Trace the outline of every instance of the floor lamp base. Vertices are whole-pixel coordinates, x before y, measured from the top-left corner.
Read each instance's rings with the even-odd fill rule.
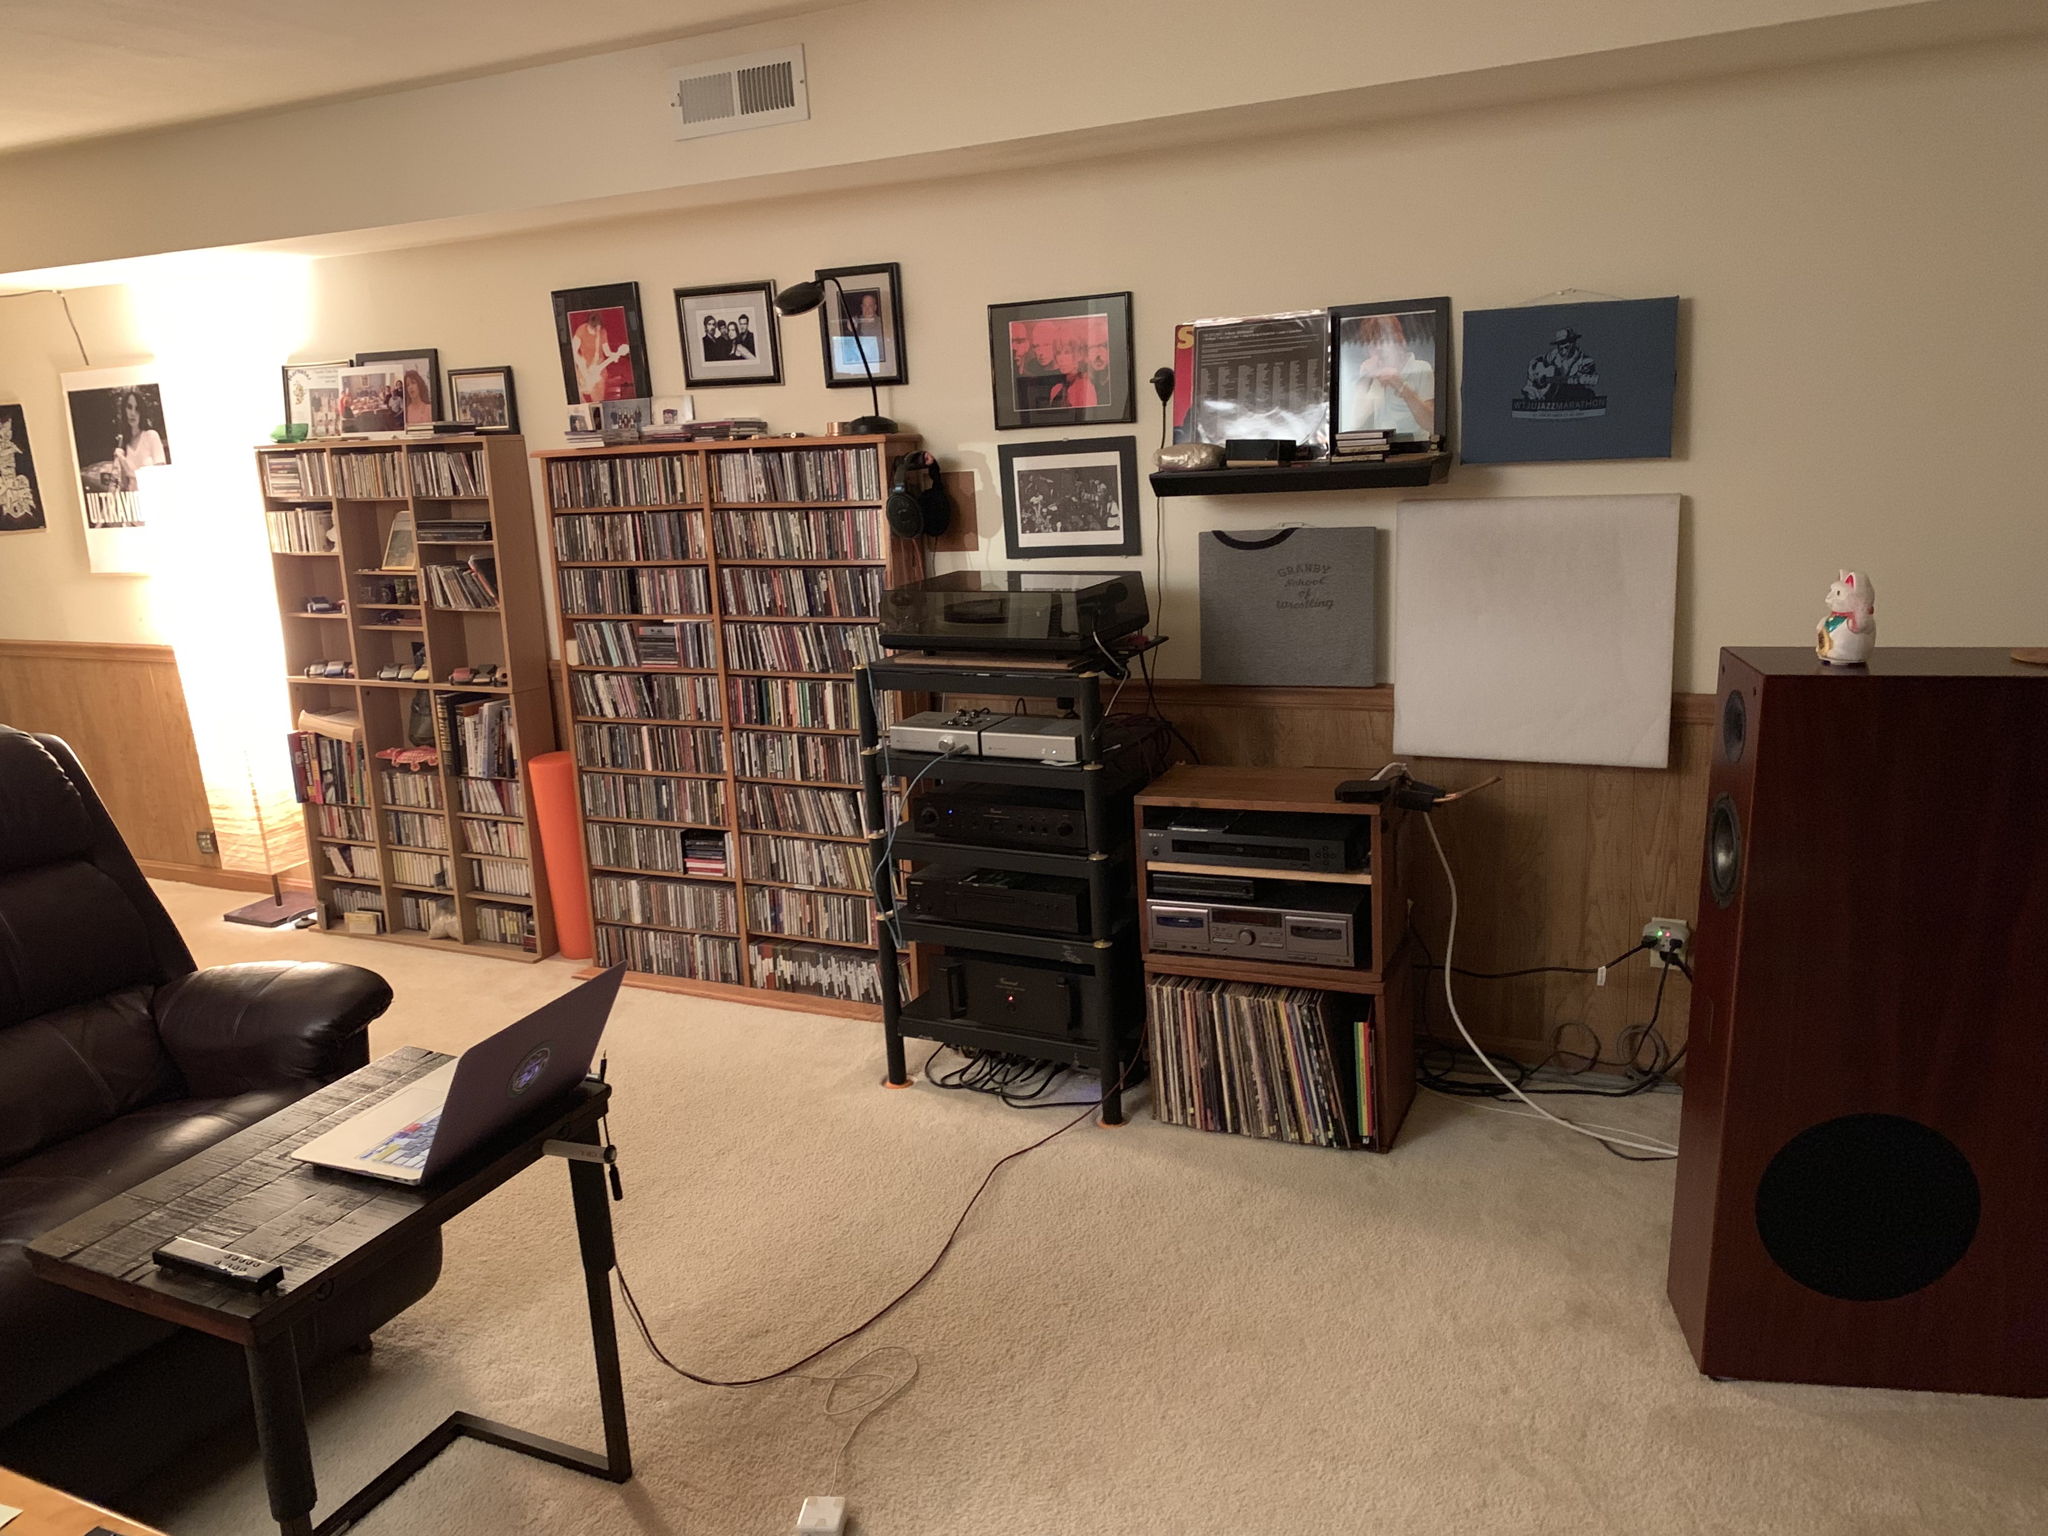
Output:
[[[286,892],[281,898],[265,898],[225,913],[224,921],[267,928],[282,927],[314,914],[316,904],[311,897]]]

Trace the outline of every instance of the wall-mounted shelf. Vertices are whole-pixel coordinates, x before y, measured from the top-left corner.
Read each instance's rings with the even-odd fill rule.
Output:
[[[1151,473],[1150,482],[1156,496],[1206,496],[1419,487],[1444,481],[1449,471],[1450,454],[1439,452],[1395,455],[1383,461],[1344,464],[1321,460],[1279,467],[1200,470],[1164,470]]]

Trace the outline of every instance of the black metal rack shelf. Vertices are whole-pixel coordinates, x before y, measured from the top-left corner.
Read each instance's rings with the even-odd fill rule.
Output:
[[[1136,933],[1132,820],[1114,802],[1132,791],[1143,774],[1104,764],[1102,671],[897,656],[871,663],[856,675],[862,751],[864,817],[870,832],[872,890],[876,905],[888,1082],[908,1083],[903,1039],[914,1036],[959,1048],[1003,1052],[1098,1072],[1102,1083],[1101,1123],[1122,1124],[1121,1087],[1143,1044],[1141,959]],[[1077,718],[1080,763],[1067,765],[894,750],[883,743],[877,701],[881,692],[990,694],[1067,701]],[[999,785],[1075,791],[1087,846],[1069,851],[1006,848],[928,837],[889,823],[888,778],[908,786],[921,775]],[[1067,1037],[1022,1032],[960,1016],[936,986],[900,1003],[901,944],[1032,959],[1073,968],[1076,1026]],[[934,863],[1086,878],[1093,937],[1063,936],[984,928],[914,917],[901,907],[901,866]]]

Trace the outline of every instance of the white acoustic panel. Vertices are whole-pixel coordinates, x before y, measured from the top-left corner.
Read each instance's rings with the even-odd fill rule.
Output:
[[[1396,755],[1653,767],[1668,765],[1680,497],[1672,495],[1410,501],[1399,508],[1395,551],[1394,680]]]

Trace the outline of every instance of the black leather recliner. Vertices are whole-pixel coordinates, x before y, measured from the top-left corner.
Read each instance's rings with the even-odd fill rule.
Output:
[[[238,1349],[40,1280],[31,1273],[22,1247],[35,1237],[367,1062],[367,1027],[392,1001],[384,979],[360,967],[327,963],[254,963],[198,969],[73,755],[61,741],[0,727],[0,1464],[91,1497],[109,1499],[248,1407],[244,1362]],[[433,1287],[441,1266],[438,1234],[356,1282],[297,1344],[308,1366],[362,1340]]]

